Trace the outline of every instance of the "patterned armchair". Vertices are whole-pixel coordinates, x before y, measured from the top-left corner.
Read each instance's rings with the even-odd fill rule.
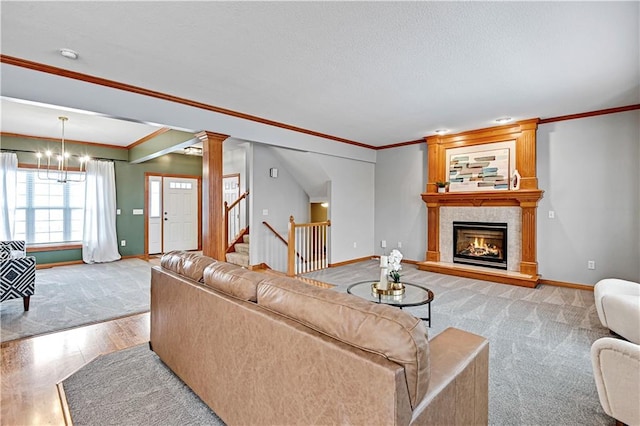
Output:
[[[34,294],[35,286],[35,271],[36,261],[34,256],[25,256],[25,241],[0,241],[0,302],[10,299],[22,297],[25,312],[29,310],[30,296]]]

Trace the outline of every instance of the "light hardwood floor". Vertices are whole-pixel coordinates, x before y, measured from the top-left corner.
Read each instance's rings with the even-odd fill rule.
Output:
[[[149,313],[145,313],[114,320],[35,337],[22,339],[3,343],[0,347],[1,366],[0,371],[1,382],[0,401],[0,425],[64,425],[65,421],[56,384],[98,356],[141,344],[149,341],[150,326]]]

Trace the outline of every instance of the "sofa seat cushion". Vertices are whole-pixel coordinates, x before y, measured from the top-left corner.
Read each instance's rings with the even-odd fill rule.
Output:
[[[238,265],[224,262],[218,262],[206,268],[204,272],[204,284],[216,290],[236,298],[247,301],[257,302],[257,286],[266,276],[260,273],[248,270]]]
[[[196,253],[181,251],[173,251],[165,254],[161,259],[161,266],[195,281],[203,282],[203,276],[205,268],[210,265],[217,262],[215,259]]]
[[[258,284],[258,304],[265,308],[290,318],[326,335],[361,349],[381,355],[404,367],[411,405],[413,409],[426,394],[430,377],[429,360],[429,347],[426,329],[421,320],[397,308],[381,304],[376,304],[354,296],[308,285],[287,277],[270,277]]]

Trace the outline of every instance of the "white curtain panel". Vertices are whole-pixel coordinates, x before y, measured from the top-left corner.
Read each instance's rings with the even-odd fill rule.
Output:
[[[18,160],[16,153],[0,153],[0,191],[3,195],[0,199],[0,241],[9,241],[13,239],[14,222],[16,203],[16,187]]]
[[[84,222],[82,256],[85,263],[97,263],[114,261],[121,258],[118,250],[116,228],[116,196],[114,163],[109,161],[89,160],[86,167],[85,214]]]

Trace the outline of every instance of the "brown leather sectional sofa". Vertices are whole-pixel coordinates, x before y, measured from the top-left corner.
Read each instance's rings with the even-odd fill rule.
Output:
[[[355,296],[312,286],[291,278],[256,272],[198,255],[173,251],[162,258],[161,265],[152,268],[151,289],[151,348],[226,423],[232,425],[323,425],[346,424],[371,425],[406,425],[410,424],[457,425],[488,424],[488,340],[451,327],[429,341],[422,321],[397,308],[371,303]]]

